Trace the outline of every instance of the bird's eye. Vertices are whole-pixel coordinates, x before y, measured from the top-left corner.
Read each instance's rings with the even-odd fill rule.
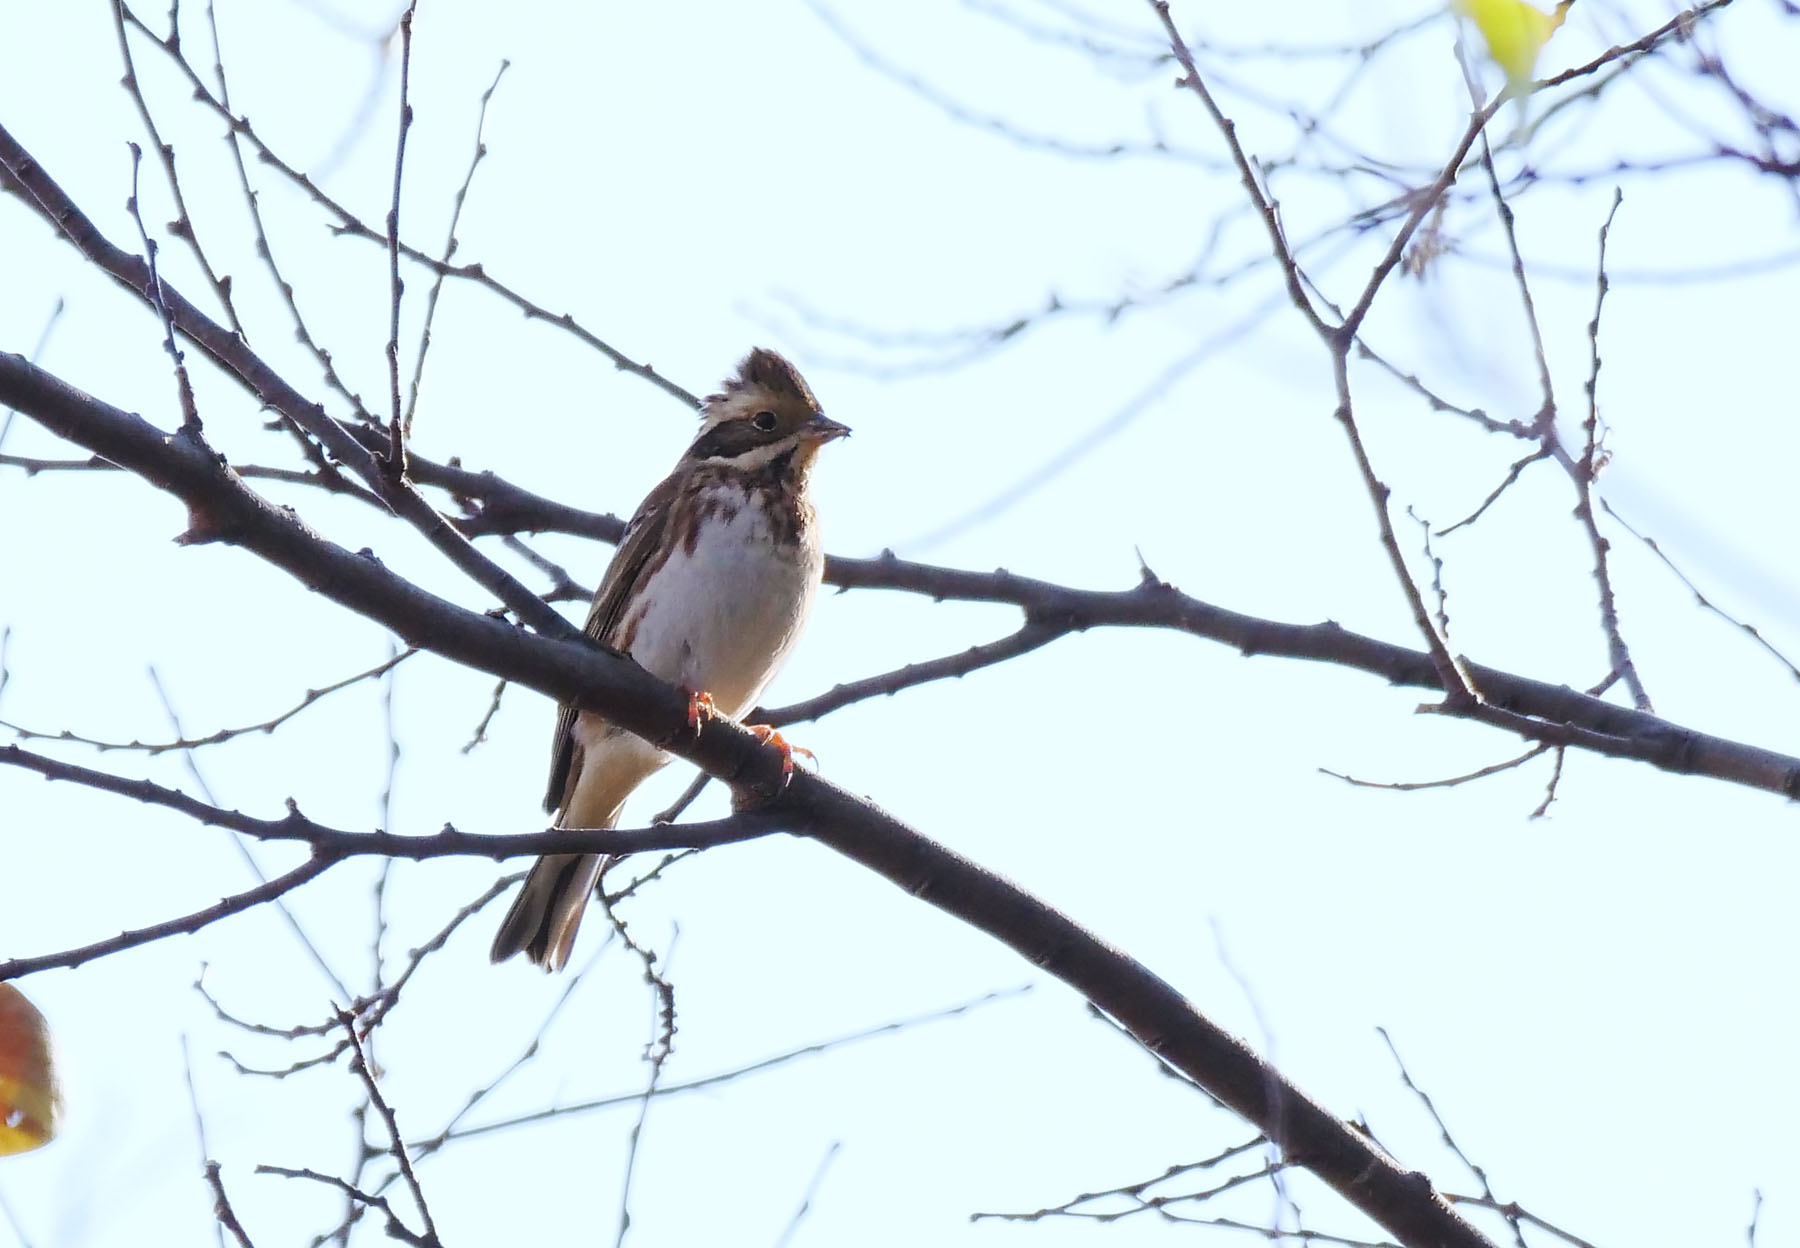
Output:
[[[772,411],[764,410],[755,414],[752,419],[752,423],[756,429],[767,432],[774,430],[778,423],[776,414]]]

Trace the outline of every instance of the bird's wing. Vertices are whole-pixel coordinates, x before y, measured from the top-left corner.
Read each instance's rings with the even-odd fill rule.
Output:
[[[679,489],[680,474],[672,474],[651,491],[634,515],[596,593],[583,631],[591,639],[611,649],[616,632],[629,604],[657,564]],[[545,810],[553,813],[565,806],[580,773],[574,729],[578,711],[572,704],[560,704],[554,738],[551,769],[544,801]]]

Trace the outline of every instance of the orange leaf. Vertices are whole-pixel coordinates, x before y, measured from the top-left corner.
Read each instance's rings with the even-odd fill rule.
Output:
[[[54,1137],[62,1107],[47,1024],[41,1013],[11,983],[0,983],[0,1156],[33,1150]]]

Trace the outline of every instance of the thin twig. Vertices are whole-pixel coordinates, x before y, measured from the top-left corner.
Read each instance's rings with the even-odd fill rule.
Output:
[[[382,1093],[370,1064],[363,1038],[359,1034],[356,1016],[346,1010],[339,1012],[339,1022],[344,1028],[351,1047],[351,1068],[360,1078],[372,1104],[381,1118],[389,1136],[389,1150],[412,1196],[424,1225],[423,1241],[435,1245],[439,1240],[431,1211],[399,1128],[395,1112]]]
[[[1149,0],[1161,23],[1173,53],[1185,74],[1175,85],[1193,91],[1224,138],[1244,188],[1270,237],[1273,254],[1282,271],[1290,299],[1316,332],[1325,335],[1332,332],[1307,295],[1302,277],[1290,246],[1273,196],[1265,191],[1260,177],[1236,136],[1235,123],[1227,117],[1214,98],[1171,14],[1168,0]]]
[[[227,135],[227,144],[256,238],[255,248],[283,302],[296,335],[318,363],[326,385],[343,397],[362,424],[373,425],[376,419],[338,373],[330,353],[313,334],[299,306],[294,286],[287,280],[277,260],[261,210],[260,197],[251,183],[239,132],[232,128]],[[282,416],[283,423],[315,471],[313,479],[319,486],[339,492],[350,492],[377,507],[386,508],[375,495],[349,481],[337,465],[328,459],[318,441],[292,420]],[[206,13],[211,38],[214,74],[218,84],[219,98],[229,112],[230,97],[214,4],[209,0]]]
[[[41,364],[52,333],[65,311],[67,301],[58,295],[50,311],[28,358],[35,364]],[[17,413],[12,407],[0,405],[0,412],[5,415],[0,421],[0,448],[4,445]]]
[[[438,833],[414,836],[381,831],[351,832],[321,824],[303,815],[291,798],[283,819],[261,819],[209,803],[150,781],[120,776],[36,754],[16,745],[0,746],[0,764],[21,767],[51,779],[67,781],[176,811],[205,825],[225,827],[262,840],[300,842],[333,859],[369,855],[419,860],[447,856],[472,856],[496,859],[563,852],[624,855],[675,849],[709,848],[770,835],[785,821],[774,812],[744,809],[720,820],[634,829],[553,828],[526,834],[479,834],[462,832],[447,823]]]
[[[418,1234],[405,1225],[384,1196],[366,1191],[344,1179],[307,1168],[298,1168],[260,1163],[255,1170],[256,1174],[308,1180],[340,1191],[357,1204],[378,1210],[386,1218],[385,1229],[388,1236],[419,1248],[442,1248],[435,1236],[427,1237]]]
[[[552,582],[552,588],[544,595],[545,601],[590,601],[594,591],[577,583],[563,566],[537,551],[515,534],[508,533],[501,536],[502,545],[523,558]]]
[[[690,848],[665,853],[653,868],[633,878],[630,883],[621,888],[614,889],[607,887],[606,876],[615,872],[603,873],[601,884],[608,905],[615,906],[625,899],[635,895],[649,885],[663,878],[670,868],[702,851]]]
[[[50,968],[73,968],[95,959],[176,935],[194,933],[213,923],[285,895],[323,873],[342,859],[338,856],[321,851],[308,858],[302,865],[257,887],[224,898],[216,904],[191,913],[142,928],[127,930],[116,936],[87,945],[51,954],[0,961],[0,981],[12,980]]]
[[[169,226],[169,231],[187,243],[207,282],[217,296],[233,330],[241,336],[248,336],[231,298],[232,282],[230,277],[217,274],[202,247],[192,214],[186,202],[176,168],[174,147],[164,141],[157,127],[137,75],[127,35],[124,0],[112,0],[111,7],[119,49],[125,70],[122,83],[134,102],[152,147],[159,159],[177,212],[176,218]],[[179,40],[173,19],[170,40]]]
[[[1576,514],[1586,530],[1594,553],[1594,574],[1599,592],[1599,608],[1612,668],[1622,677],[1637,709],[1651,714],[1655,711],[1622,634],[1607,556],[1611,544],[1600,534],[1593,504],[1595,479],[1604,460],[1599,450],[1600,441],[1597,388],[1601,363],[1599,336],[1601,315],[1609,285],[1606,272],[1606,248],[1611,226],[1622,201],[1622,192],[1615,188],[1612,204],[1599,232],[1595,309],[1588,329],[1591,365],[1586,387],[1588,403],[1584,429],[1584,448],[1577,467],[1576,480],[1579,497]]]
[[[1511,270],[1532,344],[1541,395],[1541,406],[1535,420],[1535,428],[1552,427],[1558,410],[1543,335],[1516,230],[1516,215],[1502,188],[1485,128],[1480,134],[1480,164],[1487,178],[1491,200],[1501,225],[1511,263]],[[1471,107],[1479,112],[1486,103],[1478,77],[1469,63],[1459,24],[1456,49]]]
[[[1501,1208],[1494,1194],[1486,1171],[1468,1156],[1454,1138],[1431,1097],[1414,1081],[1391,1036],[1384,1027],[1377,1026],[1376,1030],[1393,1057],[1404,1085],[1419,1101],[1438,1129],[1442,1142],[1480,1184],[1483,1198],[1493,1207]],[[1517,1217],[1507,1217],[1517,1248],[1527,1248]]]
[[[185,364],[185,357],[175,340],[175,328],[164,294],[164,289],[157,267],[157,244],[149,235],[139,208],[139,173],[143,149],[133,142],[128,144],[132,159],[131,194],[127,202],[128,211],[135,223],[143,245],[148,274],[147,288],[142,293],[159,317],[164,333],[163,344],[172,361],[183,419],[180,432],[190,436],[199,436],[202,427],[192,386]]]
[[[1519,480],[1524,470],[1534,463],[1550,458],[1553,452],[1548,445],[1541,445],[1538,449],[1514,462],[1499,485],[1495,487],[1473,511],[1462,519],[1435,532],[1438,537],[1448,536],[1460,529],[1473,525],[1515,483]]]
[[[971,1220],[999,1220],[1031,1223],[1058,1217],[1109,1223],[1150,1211],[1168,1217],[1168,1205],[1177,1202],[1198,1205],[1244,1185],[1272,1178],[1285,1164],[1278,1161],[1265,1162],[1254,1171],[1230,1174],[1219,1180],[1212,1173],[1227,1163],[1250,1156],[1268,1142],[1260,1137],[1229,1147],[1200,1161],[1173,1165],[1156,1176],[1113,1188],[1083,1192],[1060,1204],[1022,1213],[979,1212],[971,1215]],[[1160,1194],[1153,1190],[1177,1178],[1204,1176],[1209,1186],[1194,1191]],[[1127,1202],[1122,1207],[1115,1204],[1120,1198]],[[1283,1238],[1278,1233],[1270,1239]]]
[[[413,111],[409,96],[412,32],[416,4],[413,0],[398,19],[401,45],[399,103],[400,113],[395,148],[392,200],[386,221],[386,231],[390,284],[390,331],[386,349],[390,388],[389,444],[385,468],[395,479],[404,479],[407,473],[406,422],[402,407],[399,354],[399,330],[402,306],[403,283],[400,274],[400,211],[407,136],[413,120]]]
[[[386,767],[382,790],[378,801],[381,827],[390,830],[394,827],[393,800],[402,752],[399,742],[395,710],[396,675],[391,667],[384,680],[382,701]],[[387,896],[389,882],[395,860],[383,858],[373,886],[373,930],[370,943],[370,975],[371,991],[379,991],[384,981],[384,962],[385,942],[388,931]],[[390,651],[396,650],[390,640]]]
[[[349,988],[326,959],[317,944],[304,929],[284,898],[277,896],[273,901],[274,908],[317,968],[342,997],[350,996]],[[156,669],[153,665],[148,670],[149,678],[177,739],[186,737],[180,716]],[[215,806],[218,802],[202,771],[191,747],[183,747],[181,751],[183,765],[206,800]],[[241,860],[259,884],[266,884],[270,879],[242,837],[235,834],[229,837]]]
[[[1586,63],[1532,83],[1530,89],[1534,95],[1548,88],[1591,75],[1622,59],[1650,51],[1671,37],[1680,40],[1690,37],[1697,24],[1714,13],[1731,5],[1735,0],[1705,0],[1676,14],[1659,26],[1632,42],[1613,46]]]
[[[487,740],[487,731],[500,707],[501,701],[508,684],[505,679],[500,679],[495,686],[488,707],[477,724],[469,740],[461,748],[461,753],[467,755]]]
[[[409,654],[418,652],[414,648],[400,649],[390,640],[390,657],[383,672],[382,693],[383,727],[386,745],[386,766],[382,791],[379,798],[380,826],[384,829],[393,829],[392,809],[395,786],[402,753],[399,743],[395,710],[396,668]]]
[[[1157,137],[1148,142],[1079,143],[1059,136],[1028,131],[1003,117],[976,110],[919,75],[896,64],[850,28],[838,14],[819,0],[805,0],[808,8],[869,70],[894,82],[957,123],[998,136],[1021,148],[1073,159],[1104,160],[1138,156],[1172,159],[1210,170],[1220,169],[1220,162],[1202,152],[1176,148]]]
[[[435,272],[479,285],[520,310],[530,319],[540,320],[566,331],[607,358],[617,370],[635,375],[664,391],[691,409],[699,406],[699,397],[670,380],[650,365],[630,358],[576,321],[571,313],[555,314],[489,275],[480,264],[453,264],[437,260],[434,256],[402,241],[399,249],[406,258]],[[234,113],[212,91],[178,48],[169,48],[158,39],[157,46],[168,54],[194,91],[195,99],[214,111],[237,133],[242,135],[257,149],[258,159],[295,184],[338,219],[337,231],[385,246],[386,233],[371,226],[326,192],[311,178],[286,161],[264,143],[247,119]],[[153,35],[128,9],[126,20]]]
[[[3,1218],[17,1240],[18,1248],[34,1248],[34,1242],[27,1234],[17,1215],[5,1197],[4,1191],[0,1189],[0,1218]]]
[[[1484,1197],[1477,1197],[1445,1192],[1444,1199],[1457,1206],[1489,1209],[1500,1214],[1510,1222],[1529,1224],[1561,1240],[1572,1248],[1599,1248],[1592,1241],[1563,1229],[1522,1207],[1516,1202],[1500,1202]]]
[[[880,1025],[800,1047],[709,1075],[680,1083],[661,1085],[654,1095],[664,1097],[723,1086],[749,1076],[875,1038],[906,1032],[920,1025],[956,1018],[977,1009],[1021,996],[1032,990],[1028,984],[1011,989],[987,993],[952,1007]],[[469,1138],[539,1122],[551,1118],[606,1110],[637,1104],[644,1095],[642,1089],[630,1092],[553,1107],[447,1132],[446,1140]]]
[[[1348,350],[1367,316],[1379,291],[1404,254],[1410,241],[1421,224],[1455,182],[1476,139],[1482,135],[1505,97],[1499,97],[1473,114],[1452,154],[1431,184],[1411,197],[1414,206],[1393,237],[1388,250],[1374,268],[1357,302],[1332,332],[1343,350]]]
[[[190,738],[179,734],[179,722],[164,696],[164,705],[177,727],[176,739],[152,742],[108,740],[79,734],[66,729],[53,733],[36,730],[2,719],[0,726],[10,730],[21,740],[54,740],[86,745],[102,752],[121,751],[140,752],[153,757],[171,751],[188,752],[252,734],[270,734],[326,697],[364,681],[381,677],[420,651],[409,646],[373,667],[319,688],[306,690],[298,702],[267,720],[237,727],[219,729],[205,736]]]
[[[444,247],[439,256],[440,262],[447,265],[454,257],[459,245],[457,230],[475,174],[487,153],[484,137],[488,107],[510,62],[503,59],[492,81],[480,98],[473,153],[462,183],[455,194]],[[425,363],[432,339],[432,329],[447,275],[441,270],[435,273],[427,296],[426,307],[413,369],[403,423],[404,435],[410,440],[421,387]],[[397,244],[397,231],[392,242]]]
[[[598,964],[616,937],[616,931],[609,929],[605,940],[582,967],[566,977],[566,983],[533,1031],[529,1042],[521,1052],[492,1079],[472,1093],[436,1136],[410,1143],[412,1150],[420,1159],[444,1147],[454,1135],[465,1117],[501,1088],[514,1075],[526,1067],[541,1051],[541,1047],[551,1028],[575,993],[586,981],[589,974]]]
[[[1533,820],[1545,817],[1558,795],[1559,787],[1563,772],[1567,748],[1558,746],[1554,752],[1554,763],[1551,774],[1546,784],[1545,796],[1528,817]]]
[[[773,1248],[787,1248],[812,1208],[830,1166],[840,1151],[841,1141],[833,1141],[827,1148],[804,1191],[799,1205],[775,1243]]]
[[[219,1229],[222,1243],[224,1233],[229,1232],[240,1248],[255,1248],[253,1243],[232,1207],[222,1182],[219,1162],[209,1159],[205,1162],[204,1173],[214,1197],[213,1213],[216,1225]]]
[[[1425,642],[1441,687],[1449,703],[1456,707],[1484,700],[1462,658],[1450,651],[1446,638],[1437,630],[1400,548],[1389,511],[1392,489],[1376,474],[1362,438],[1352,405],[1347,358],[1341,351],[1333,351],[1334,382],[1338,399],[1333,415],[1345,433],[1360,476],[1376,516],[1379,539],[1417,627]]]
[[[910,663],[892,671],[838,685],[810,699],[782,707],[753,710],[745,721],[783,726],[815,720],[851,704],[880,696],[891,696],[903,690],[944,679],[955,678],[1025,655],[1071,633],[1078,625],[1073,619],[1060,620],[1032,615],[1018,631],[993,642],[973,646],[940,658]]]
[[[1447,591],[1443,583],[1444,560],[1432,549],[1432,526],[1409,505],[1406,512],[1420,526],[1423,554],[1432,571],[1431,584],[1436,604],[1435,618],[1440,634],[1448,641],[1450,634]]]
[[[644,982],[651,988],[653,1005],[652,1037],[643,1054],[650,1071],[644,1089],[639,1095],[636,1116],[628,1133],[624,1169],[620,1186],[618,1219],[613,1248],[623,1248],[632,1223],[631,1198],[643,1134],[652,1103],[656,1098],[665,1065],[673,1050],[674,1037],[677,1030],[675,992],[665,971],[658,970],[658,953],[635,940],[610,897],[602,891],[598,898],[618,938],[642,963]],[[671,936],[671,950],[678,933]]]
[[[1598,500],[1603,510],[1632,536],[1645,545],[1683,585],[1694,595],[1697,605],[1745,633],[1761,648],[1785,668],[1791,676],[1800,682],[1800,666],[1775,647],[1757,627],[1726,612],[1703,593],[1690,577],[1686,575],[1654,538],[1648,536],[1630,523],[1603,497]]]
[[[398,1004],[403,990],[426,957],[442,948],[453,933],[469,918],[524,879],[524,871],[498,877],[482,894],[460,909],[437,934],[409,952],[406,967],[393,981],[350,1003],[347,1009],[356,1016],[364,1033],[372,1033]],[[205,986],[203,977],[193,985],[220,1021],[250,1033],[289,1040],[335,1033],[341,1029],[334,1014],[327,1022],[281,1027],[247,1021],[228,1012]],[[348,1042],[340,1039],[326,1051],[279,1068],[264,1069],[247,1066],[228,1053],[224,1055],[241,1074],[283,1079],[300,1071],[331,1063],[348,1049]]]
[[[241,1226],[237,1226],[218,1176],[218,1164],[212,1159],[194,1077],[190,1046],[185,1031],[180,1038],[184,1079],[203,1168],[215,1194],[215,1241],[223,1248],[225,1232],[230,1225],[241,1244],[246,1243]]]
[[[713,778],[703,771],[698,773],[680,795],[665,808],[653,815],[649,821],[653,825],[672,823],[689,808]]]
[[[1515,757],[1455,776],[1425,781],[1371,781],[1322,767],[1318,771],[1356,787],[1408,792],[1455,787],[1516,769],[1552,748],[1538,743]]]

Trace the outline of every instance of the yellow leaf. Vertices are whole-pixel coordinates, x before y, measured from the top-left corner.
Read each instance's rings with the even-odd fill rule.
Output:
[[[1532,80],[1538,58],[1547,41],[1563,23],[1573,0],[1560,0],[1552,14],[1546,14],[1523,0],[1451,0],[1451,9],[1472,21],[1483,36],[1490,58],[1506,72],[1509,90],[1515,95],[1523,95]]]
[[[0,1156],[29,1151],[49,1141],[56,1132],[62,1106],[47,1023],[41,1013],[11,983],[0,983]]]

